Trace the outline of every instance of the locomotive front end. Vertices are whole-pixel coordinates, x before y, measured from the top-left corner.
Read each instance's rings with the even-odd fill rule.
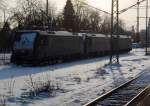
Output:
[[[21,64],[27,62],[31,62],[33,60],[34,54],[34,47],[35,41],[37,34],[37,32],[28,32],[24,31],[26,32],[17,32],[15,35],[14,43],[13,47],[13,51],[11,59],[11,62],[17,64]]]

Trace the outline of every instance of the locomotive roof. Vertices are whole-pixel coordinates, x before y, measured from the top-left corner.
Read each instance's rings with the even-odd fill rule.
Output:
[[[111,35],[99,34],[90,34],[90,36],[97,37],[111,37]],[[129,38],[129,36],[125,35],[119,35],[120,38]]]
[[[48,31],[34,30],[19,30],[21,31],[16,31],[18,32],[25,33],[36,32],[40,34],[41,35],[61,35],[64,36],[62,35],[66,36],[67,34],[67,36],[71,35],[69,36],[74,35],[70,32],[66,31]]]
[[[74,33],[66,31],[48,31],[34,30],[21,30],[17,32],[23,32],[21,33],[25,32],[23,33],[30,32],[36,32],[42,35],[50,35],[63,36],[82,36],[86,35],[87,36],[100,37],[110,37],[110,35],[98,34],[92,33],[94,34],[90,33]],[[129,36],[125,35],[119,35],[120,38],[129,38]]]

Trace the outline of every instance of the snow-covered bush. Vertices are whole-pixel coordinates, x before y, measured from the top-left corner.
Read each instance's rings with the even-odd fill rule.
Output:
[[[15,80],[13,79],[13,75],[8,82],[8,88],[7,86],[8,92],[11,96],[14,94],[14,90]]]
[[[6,96],[4,95],[0,95],[0,106],[6,106]]]
[[[45,92],[48,93],[49,96],[55,96],[56,92],[56,91],[61,90],[61,83],[60,83],[56,81],[49,80],[50,79],[46,78],[47,80],[45,81],[34,79],[34,76],[33,75],[29,75],[28,78],[28,80],[26,80],[28,91],[29,92],[25,93],[25,95],[31,97],[31,98],[36,96],[41,93]],[[38,79],[40,79],[39,77]]]

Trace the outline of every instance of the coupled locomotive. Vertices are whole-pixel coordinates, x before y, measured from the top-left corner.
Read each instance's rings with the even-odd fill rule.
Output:
[[[66,60],[70,60],[74,58],[84,58],[89,57],[100,56],[105,55],[110,53],[110,35],[97,34],[81,33],[73,33],[65,31],[54,31],[48,32],[44,31],[32,30],[28,31],[24,30],[26,31],[18,31],[16,32],[14,42],[12,55],[11,60],[11,62],[17,64],[28,63],[35,64],[39,64],[44,62],[53,63],[59,60],[65,61]],[[123,35],[120,35],[119,42],[119,52],[129,52],[132,48],[131,44],[132,46],[131,38],[127,36]]]

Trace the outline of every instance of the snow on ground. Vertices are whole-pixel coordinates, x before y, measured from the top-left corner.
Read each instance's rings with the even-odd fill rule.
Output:
[[[26,67],[11,65],[4,66],[0,66],[0,95],[2,95],[6,95],[7,97],[7,103],[5,103],[9,106],[80,106],[101,95],[125,82],[139,74],[145,70],[149,68],[150,60],[149,62],[150,56],[144,56],[144,49],[134,49],[129,53],[121,55],[120,61],[120,65],[111,65],[113,66],[107,65],[107,64],[109,60],[109,57],[103,57],[91,59],[84,60],[73,62],[53,65],[49,66],[37,67]],[[55,95],[50,97],[46,96],[42,96],[38,98],[30,99],[26,98],[26,100],[21,98],[21,94],[28,90],[29,88],[28,83],[29,77],[31,74],[34,81],[43,81],[47,80],[47,79],[52,81],[59,82],[61,86],[61,88],[65,91],[58,91]],[[0,101],[2,97],[0,96]]]

